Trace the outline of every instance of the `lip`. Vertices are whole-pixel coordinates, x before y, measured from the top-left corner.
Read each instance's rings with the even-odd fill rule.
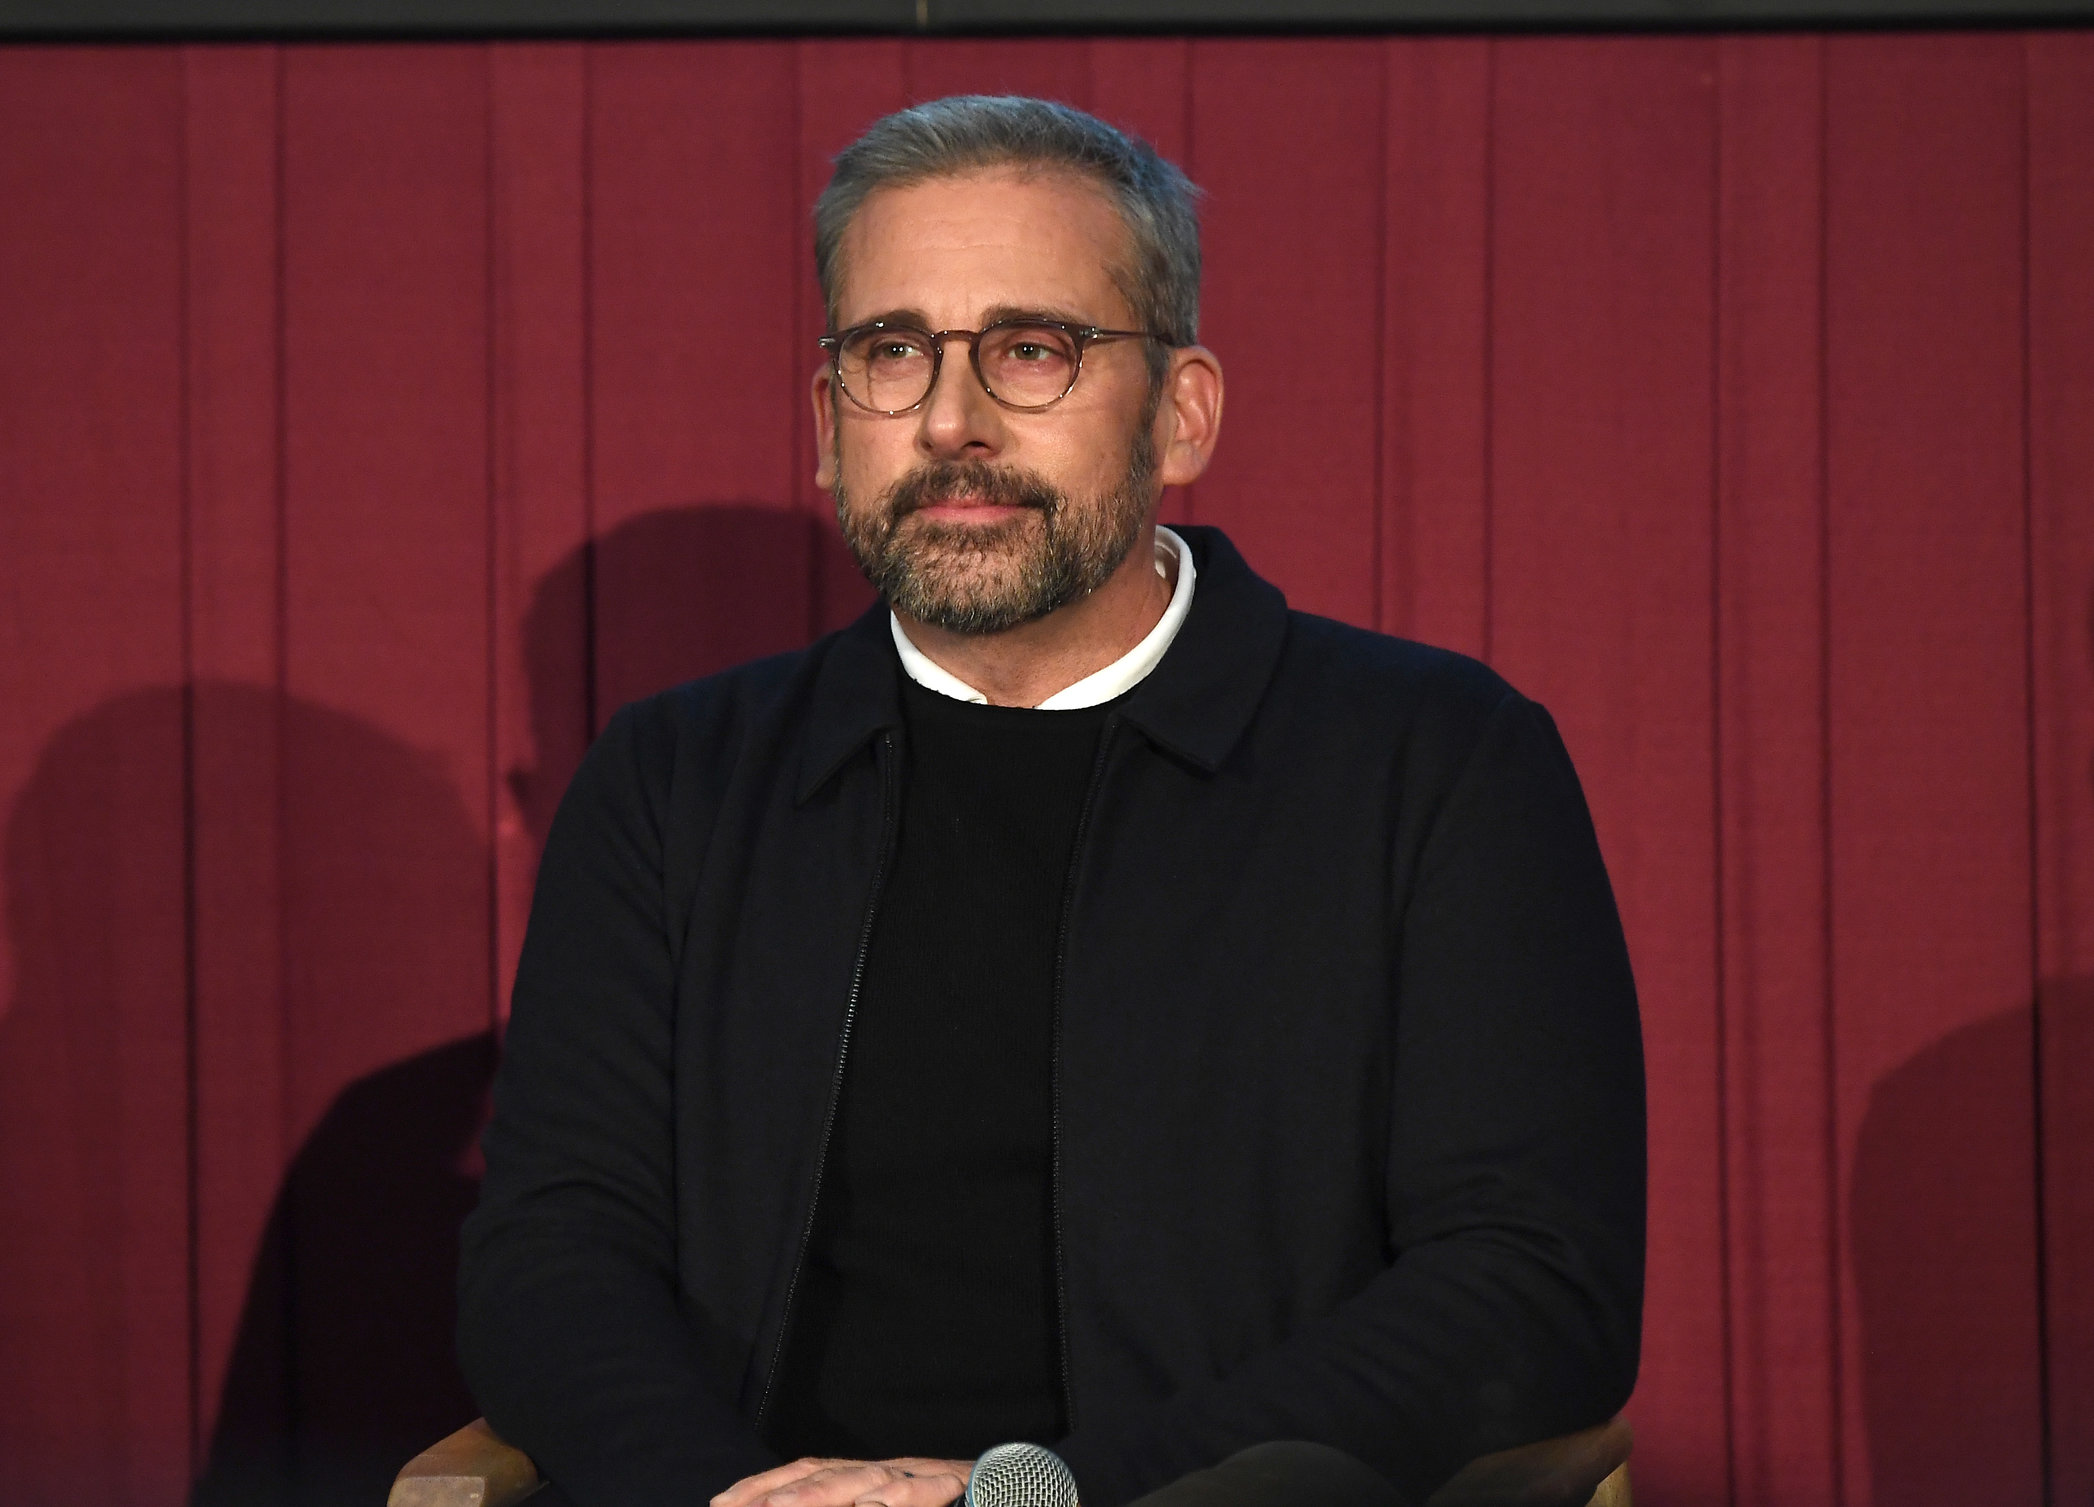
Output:
[[[957,521],[973,523],[985,523],[999,521],[1028,511],[1022,507],[971,500],[948,500],[924,505],[916,510],[921,514],[940,521]]]

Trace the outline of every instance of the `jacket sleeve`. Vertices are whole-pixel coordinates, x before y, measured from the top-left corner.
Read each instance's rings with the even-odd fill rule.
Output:
[[[1510,691],[1491,714],[1420,846],[1407,901],[1394,919],[1400,951],[1392,992],[1395,1039],[1386,1199],[1392,1263],[1349,1299],[1269,1352],[1135,1414],[1088,1422],[1060,1443],[1088,1507],[1112,1507],[1265,1439],[1306,1439],[1335,1446],[1376,1467],[1410,1500],[1420,1502],[1472,1457],[1601,1423],[1624,1404],[1635,1380],[1640,1339],[1645,1213],[1644,1083],[1637,1006],[1623,934],[1585,801],[1554,725],[1540,707]]]
[[[459,1352],[467,1380],[496,1432],[525,1451],[581,1507],[640,1507],[700,1503],[738,1478],[776,1463],[737,1410],[725,1381],[712,1374],[677,1301],[671,1100],[674,973],[664,911],[662,823],[671,740],[644,705],[621,712],[589,754],[562,803],[545,846],[484,1143],[487,1170],[479,1204],[462,1231]]]

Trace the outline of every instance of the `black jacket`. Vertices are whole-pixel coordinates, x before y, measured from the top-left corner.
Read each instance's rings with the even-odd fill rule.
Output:
[[[1200,569],[1193,611],[1167,656],[1108,719],[1068,888],[1056,1030],[1054,1187],[1070,1434],[1059,1442],[1089,1507],[1117,1505],[1258,1440],[1317,1439],[1354,1453],[1420,1499],[1470,1456],[1602,1421],[1625,1401],[1636,1373],[1642,1291],[1644,1160],[1640,1041],[1628,959],[1591,824],[1569,760],[1546,713],[1471,660],[1292,611],[1214,529],[1185,529]],[[801,1255],[856,981],[893,836],[902,753],[897,661],[879,609],[806,650],[734,669],[624,709],[593,749],[564,801],[546,846],[486,1142],[487,1181],[464,1235],[460,1343],[466,1374],[491,1422],[586,1507],[694,1504],[769,1463],[756,1430]]]

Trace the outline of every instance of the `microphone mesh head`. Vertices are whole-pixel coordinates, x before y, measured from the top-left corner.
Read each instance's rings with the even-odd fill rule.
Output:
[[[1053,1451],[1036,1444],[1019,1442],[997,1445],[984,1452],[975,1464],[964,1499],[965,1507],[1077,1507],[1077,1488],[1067,1465]]]

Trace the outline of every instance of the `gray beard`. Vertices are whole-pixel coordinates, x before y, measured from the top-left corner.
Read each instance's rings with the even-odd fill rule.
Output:
[[[1147,414],[1131,441],[1127,468],[1116,487],[1080,506],[1035,472],[976,461],[935,461],[913,470],[889,488],[862,514],[852,510],[840,479],[833,494],[842,534],[866,578],[898,614],[952,632],[977,636],[996,633],[1039,619],[1097,589],[1118,569],[1142,537],[1150,505],[1156,463]],[[916,515],[922,507],[964,494],[1023,510],[1020,515],[990,525],[947,524]]]

